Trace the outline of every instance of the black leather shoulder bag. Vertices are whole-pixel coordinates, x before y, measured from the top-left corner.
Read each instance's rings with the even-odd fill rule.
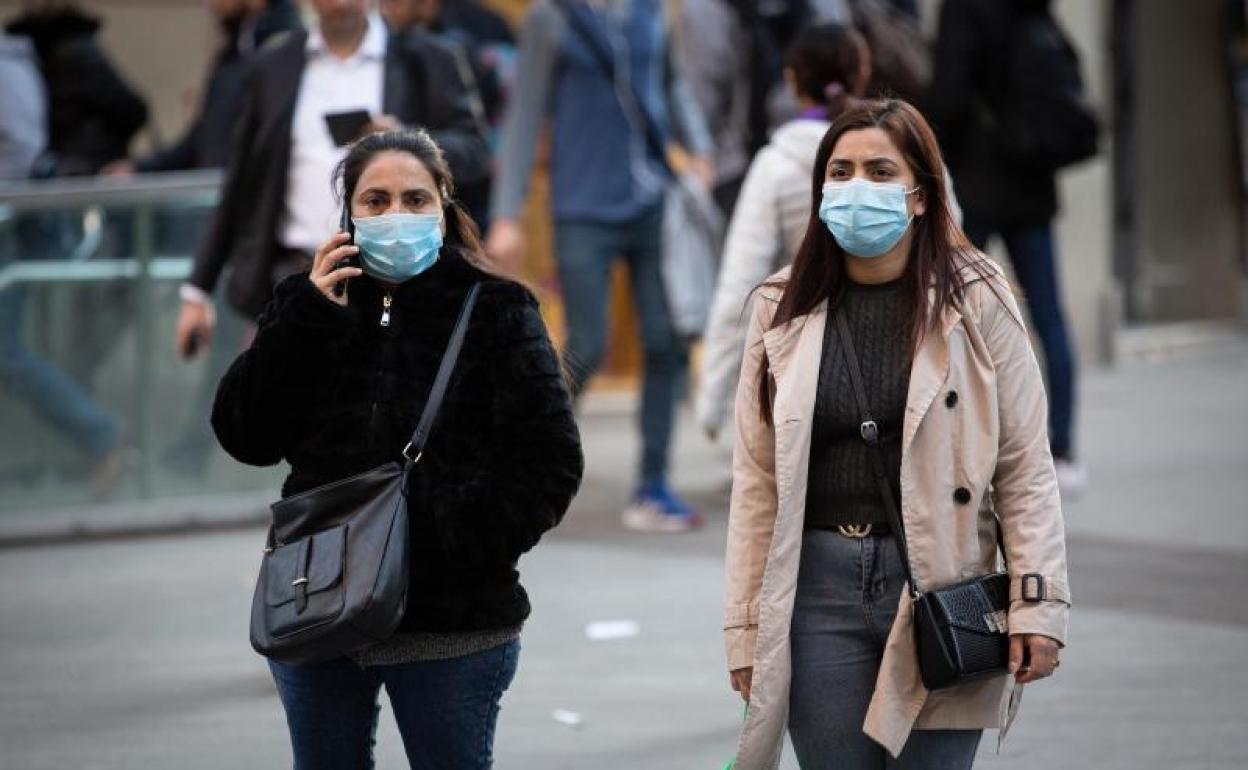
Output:
[[[862,438],[871,449],[874,473],[907,579],[914,609],[914,626],[922,681],[927,690],[938,690],[1007,673],[1009,648],[1008,619],[1010,581],[1008,571],[996,572],[937,589],[921,591],[915,581],[908,554],[904,524],[887,476],[877,425],[870,415],[860,369],[844,312],[838,308],[835,320],[862,421],[860,431]],[[998,521],[997,542],[1004,558],[1005,552]]]
[[[420,461],[462,347],[479,291],[479,283],[468,291],[417,427],[402,454],[404,458],[282,500],[270,506],[273,517],[253,599],[250,628],[251,644],[260,654],[289,664],[331,659],[391,636],[404,614],[407,598],[409,555],[406,474]]]

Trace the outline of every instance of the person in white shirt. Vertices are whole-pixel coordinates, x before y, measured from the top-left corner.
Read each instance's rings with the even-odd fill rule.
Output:
[[[487,176],[488,150],[480,101],[469,67],[458,50],[419,30],[390,34],[368,0],[311,0],[318,21],[310,32],[297,31],[271,41],[258,55],[247,76],[241,113],[219,204],[195,258],[191,276],[181,289],[182,306],[175,335],[176,351],[189,358],[209,344],[216,316],[210,298],[227,264],[231,267],[226,294],[230,304],[247,317],[257,318],[279,279],[309,267],[312,252],[337,228],[339,205],[327,180],[351,139],[376,131],[406,126],[426,128],[441,147],[456,178],[470,184]]]

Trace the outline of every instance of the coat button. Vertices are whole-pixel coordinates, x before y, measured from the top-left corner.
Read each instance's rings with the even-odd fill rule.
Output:
[[[946,406],[949,408],[954,408],[958,401],[958,396],[957,392],[952,390],[947,393],[945,401]]]
[[[958,487],[954,493],[954,500],[959,504],[964,505],[969,503],[972,498],[971,492],[966,487]]]

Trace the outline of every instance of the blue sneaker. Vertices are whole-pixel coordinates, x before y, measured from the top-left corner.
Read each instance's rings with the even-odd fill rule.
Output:
[[[673,533],[687,532],[699,528],[703,523],[702,515],[676,496],[665,482],[652,482],[641,487],[634,496],[633,500],[623,512],[622,517],[623,526],[627,529],[640,532]]]

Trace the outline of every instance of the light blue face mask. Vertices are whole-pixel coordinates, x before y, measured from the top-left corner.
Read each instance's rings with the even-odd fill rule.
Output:
[[[377,279],[393,283],[402,283],[424,272],[437,262],[443,241],[441,228],[442,218],[440,214],[393,213],[363,218],[352,218],[355,229],[354,243],[359,247],[362,267],[366,273]]]
[[[906,196],[920,188],[907,190],[903,184],[871,182],[856,178],[846,182],[829,182],[824,185],[819,216],[843,250],[857,257],[870,258],[882,256],[892,249],[907,231],[913,218],[908,213]]]

